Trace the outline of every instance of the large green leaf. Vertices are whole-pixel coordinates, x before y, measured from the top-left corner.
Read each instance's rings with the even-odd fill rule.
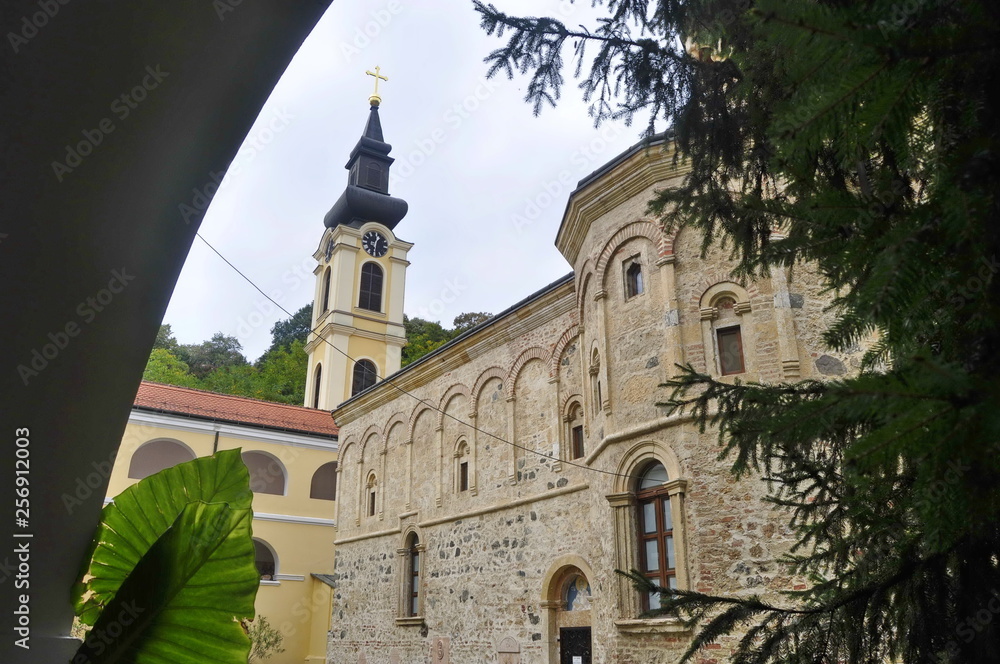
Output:
[[[225,503],[234,509],[250,509],[252,493],[249,488],[249,474],[242,461],[240,450],[219,451],[213,457],[203,457],[171,467],[146,478],[122,492],[104,510],[80,579],[73,589],[72,597],[77,615],[84,624],[93,625],[104,606],[113,598],[119,587],[141,558],[174,522],[188,504],[194,501],[210,503]]]
[[[151,547],[120,586],[115,596],[107,605],[72,661],[92,664],[246,664],[251,642],[239,622],[254,616],[254,600],[259,583],[251,534],[252,511],[248,509],[232,509],[223,503],[194,502],[185,507],[174,523]]]

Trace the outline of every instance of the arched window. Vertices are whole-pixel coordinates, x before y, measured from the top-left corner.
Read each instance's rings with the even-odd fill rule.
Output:
[[[458,445],[455,452],[455,487],[457,492],[462,492],[467,491],[470,487],[470,458],[468,444],[463,440]]]
[[[323,286],[322,305],[321,314],[329,311],[329,299],[330,295],[332,274],[331,269],[327,267],[324,278]]]
[[[625,295],[626,299],[642,294],[644,291],[642,269],[637,257],[627,260],[624,265],[625,283]]]
[[[728,375],[744,373],[745,367],[741,329],[740,324],[726,325],[730,320],[736,320],[735,307],[737,302],[729,296],[718,299],[715,306],[718,312],[718,320],[720,324],[716,326],[716,336],[720,374]]]
[[[172,466],[196,459],[195,454],[186,446],[178,442],[170,440],[154,440],[144,444],[137,449],[131,459],[127,476],[132,479],[142,479]]]
[[[673,522],[670,497],[666,486],[669,481],[667,470],[658,460],[647,464],[637,480],[636,492],[639,565],[643,574],[659,587],[677,588]],[[642,598],[643,610],[652,610],[660,607],[659,593],[648,593]]]
[[[333,501],[336,500],[337,476],[337,462],[333,461],[320,466],[313,475],[310,491],[310,498]]]
[[[321,364],[317,364],[314,377],[314,384],[313,403],[312,407],[318,409],[320,401],[320,394],[322,382],[322,368]]]
[[[253,538],[255,554],[255,562],[261,580],[266,581],[274,580],[277,573],[277,558],[272,548],[265,542],[257,538]]]
[[[358,307],[370,311],[381,312],[381,308],[383,281],[383,272],[380,266],[373,262],[367,262],[362,266],[361,273],[360,291]]]
[[[363,359],[356,362],[353,371],[352,392],[352,396],[374,385],[377,379],[377,370],[373,362]]]
[[[405,564],[403,568],[405,572],[403,600],[403,617],[417,617],[421,615],[421,554],[424,548],[420,544],[419,539],[416,533],[410,533],[403,554]]]
[[[248,469],[250,477],[250,488],[255,493],[278,495],[285,495],[286,476],[284,468],[278,459],[267,453],[256,451],[249,451],[242,454],[242,460]]]
[[[585,456],[584,428],[584,416],[582,407],[577,403],[571,407],[567,420],[568,424],[569,441],[568,458],[571,460],[578,459]]]
[[[376,512],[377,494],[377,478],[374,473],[370,473],[366,485],[366,493],[367,497],[366,514],[370,517],[375,516]]]

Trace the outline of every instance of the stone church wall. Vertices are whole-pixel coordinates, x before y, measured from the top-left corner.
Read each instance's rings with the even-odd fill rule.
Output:
[[[383,384],[347,403],[335,412],[341,431],[336,580],[329,660],[334,663],[448,662],[558,663],[558,627],[586,625],[592,629],[593,662],[651,663],[676,661],[692,635],[675,620],[641,618],[637,594],[614,570],[637,567],[635,474],[653,459],[668,470],[679,586],[720,594],[768,594],[793,587],[799,581],[780,575],[774,561],[791,545],[785,516],[761,502],[766,486],[758,478],[733,479],[727,462],[718,460],[717,433],[700,433],[686,415],[669,416],[655,404],[669,395],[661,385],[683,363],[718,376],[717,329],[740,325],[746,369],[738,379],[772,381],[833,375],[856,368],[859,352],[838,355],[822,349],[821,334],[832,314],[818,278],[803,265],[747,283],[734,282],[728,249],[713,247],[702,257],[700,233],[686,229],[669,235],[645,213],[646,201],[676,173],[662,166],[670,157],[638,149],[574,193],[559,245],[573,264],[574,276],[540,292],[521,307],[405,370],[394,380],[409,396]],[[420,547],[419,615],[405,610],[408,549],[415,536]],[[578,420],[584,427],[584,456],[570,459],[571,428]],[[628,297],[625,271],[633,262],[641,266],[642,292]],[[707,658],[723,661],[733,642],[721,640]],[[568,611],[568,587],[582,596],[579,611]],[[460,464],[469,463],[469,487],[460,487]]]

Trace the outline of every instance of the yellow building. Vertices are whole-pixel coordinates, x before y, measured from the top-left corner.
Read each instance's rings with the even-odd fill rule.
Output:
[[[141,383],[109,483],[108,500],[142,478],[176,464],[219,451],[239,448],[250,473],[254,513],[253,534],[261,580],[256,602],[257,616],[264,616],[284,636],[284,652],[268,660],[272,664],[289,664],[325,660],[327,633],[330,628],[335,503],[337,472],[337,429],[329,412],[148,382]]]
[[[148,382],[141,383],[110,480],[108,500],[142,478],[173,465],[222,450],[239,448],[250,473],[254,515],[253,532],[261,580],[255,610],[283,634],[285,651],[267,661],[274,664],[325,661],[332,614],[338,431],[330,412],[337,405],[399,369],[404,342],[403,303],[407,254],[412,245],[396,237],[393,230],[407,212],[407,202],[388,195],[389,145],[384,142],[378,112],[378,98],[373,96],[367,125],[345,168],[349,171],[347,188],[324,219],[325,229],[315,255],[318,265],[312,329],[306,348],[308,359],[305,406],[294,406]]]
[[[406,344],[403,322],[403,307],[407,253],[413,246],[394,235],[394,227],[407,214],[407,202],[388,194],[389,169],[394,159],[388,156],[392,146],[384,142],[378,111],[378,98],[373,95],[367,124],[346,165],[349,174],[346,189],[324,218],[325,231],[313,257],[318,261],[312,333],[306,347],[309,358],[305,405],[329,410],[401,368],[401,348]]]

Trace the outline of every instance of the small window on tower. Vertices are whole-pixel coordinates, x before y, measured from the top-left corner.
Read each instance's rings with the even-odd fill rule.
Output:
[[[329,311],[329,299],[331,287],[331,282],[332,278],[331,273],[331,269],[328,267],[325,272],[323,287],[322,305],[321,314]]]
[[[358,307],[360,308],[376,312],[381,312],[381,300],[383,284],[383,271],[376,262],[369,262],[362,265],[359,301]]]
[[[322,365],[318,364],[316,368],[314,378],[313,408],[318,409],[319,407],[321,390],[322,380]]]
[[[366,169],[366,186],[378,189],[382,189],[382,177],[383,171],[380,165],[376,163],[369,163]]]
[[[353,373],[352,396],[374,385],[377,379],[377,371],[374,363],[368,360],[363,359],[356,362],[354,368]]]

